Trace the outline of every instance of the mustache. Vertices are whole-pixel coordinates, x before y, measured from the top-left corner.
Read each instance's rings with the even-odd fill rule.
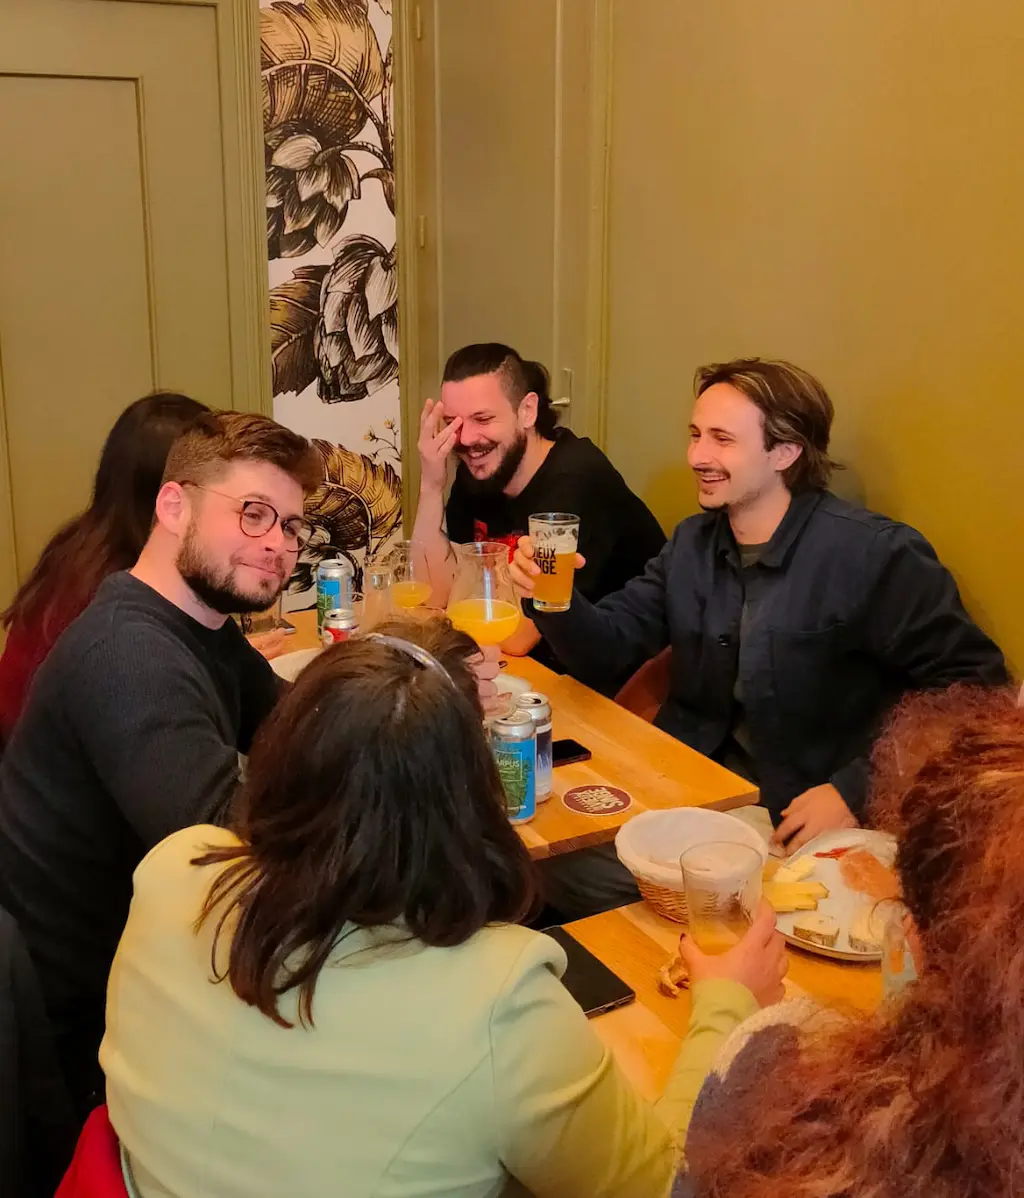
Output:
[[[273,571],[280,579],[285,580],[290,574],[283,557],[279,556],[275,558],[252,561],[247,560],[243,557],[232,558],[233,565],[241,565],[264,570]]]

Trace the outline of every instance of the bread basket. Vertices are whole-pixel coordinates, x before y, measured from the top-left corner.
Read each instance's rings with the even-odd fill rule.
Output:
[[[711,841],[726,841],[748,845],[760,854],[763,862],[767,861],[769,847],[756,831],[741,820],[729,814],[700,808],[677,808],[668,810],[646,812],[635,817],[620,828],[615,841],[617,856],[635,879],[642,896],[658,913],[675,922],[687,923],[687,911],[679,857],[690,847]]]

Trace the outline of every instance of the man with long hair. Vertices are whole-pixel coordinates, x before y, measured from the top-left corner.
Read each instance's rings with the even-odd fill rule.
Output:
[[[843,501],[826,490],[834,464],[828,454],[833,404],[819,380],[791,363],[753,358],[705,367],[697,372],[688,453],[703,513],[683,521],[642,577],[595,605],[578,594],[565,614],[534,614],[540,630],[573,674],[590,684],[634,670],[668,646],[672,648],[671,686],[656,722],[666,731],[755,781],[776,827],[776,839],[793,851],[824,830],[854,825],[864,810],[871,745],[886,712],[906,691],[939,688],[955,683],[1002,684],[1009,679],[1002,653],[965,613],[955,581],[922,535],[906,525]],[[528,537],[516,553],[512,577],[527,595],[538,572]]]
[[[566,511],[580,517],[580,546],[587,563],[575,579],[582,594],[595,601],[625,585],[660,551],[666,540],[656,519],[593,441],[558,426],[558,415],[550,397],[547,370],[538,362],[523,359],[513,348],[497,342],[468,345],[451,354],[443,370],[440,402],[427,401],[422,414],[419,441],[420,489],[414,537],[428,551],[435,595],[443,601],[455,567],[450,542],[494,541],[506,543],[511,550],[527,531],[530,514]],[[531,652],[549,665],[557,665],[534,624],[527,619],[503,648],[519,656]],[[450,459],[459,462],[446,504],[444,493]]]
[[[43,663],[0,766],[0,901],[17,918],[40,976],[67,1081],[83,1110],[101,1079],[95,1058],[102,1032],[106,977],[128,909],[133,871],[147,851],[172,831],[215,816],[238,785],[239,753],[246,753],[255,732],[278,698],[279,683],[265,659],[249,645],[228,614],[265,610],[276,601],[312,528],[303,515],[304,498],[321,480],[320,462],[306,439],[262,416],[226,412],[201,415],[173,445],[168,455],[151,532],[133,569],[111,574]]]

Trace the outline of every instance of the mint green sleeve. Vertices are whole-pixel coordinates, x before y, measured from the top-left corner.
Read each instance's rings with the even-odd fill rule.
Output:
[[[658,1114],[624,1078],[578,1006],[556,977],[550,955],[528,951],[514,970],[491,1015],[491,1052],[498,1156],[510,1174],[538,1198],[661,1198],[669,1192],[676,1166],[673,1138]]]
[[[673,1130],[679,1144],[683,1142],[698,1095],[716,1056],[727,1038],[739,1024],[759,1010],[758,1004],[752,993],[743,985],[728,979],[714,979],[696,983],[691,990],[692,1009],[687,1033],[664,1093],[655,1108],[665,1124]]]

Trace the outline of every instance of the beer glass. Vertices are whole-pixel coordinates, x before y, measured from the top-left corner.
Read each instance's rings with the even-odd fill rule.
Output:
[[[392,592],[392,572],[390,568],[370,564],[364,567],[363,581],[361,631],[367,631],[394,615],[394,606]]]
[[[499,645],[510,637],[520,625],[521,614],[509,573],[509,551],[505,544],[494,542],[479,542],[454,546],[457,558],[457,566],[446,612],[453,625],[473,638],[479,646]]]
[[[529,533],[534,553],[534,560],[541,572],[534,580],[533,602],[536,609],[542,612],[563,612],[569,609],[571,603],[580,521],[578,516],[567,513],[542,513],[529,516]]]
[[[426,552],[423,546],[416,542],[405,540],[396,543],[384,563],[392,572],[391,596],[395,606],[404,610],[416,608],[426,603],[431,598],[432,590]]]
[[[763,864],[761,855],[748,845],[731,842],[709,842],[689,848],[680,858],[687,906],[689,933],[702,952],[714,955],[725,953],[739,943],[752,922],[760,899]]]
[[[899,900],[884,900],[875,907],[872,920],[883,924],[882,962],[881,966],[883,989],[883,996],[887,999],[893,999],[904,991],[918,976],[905,931],[906,907]]]

